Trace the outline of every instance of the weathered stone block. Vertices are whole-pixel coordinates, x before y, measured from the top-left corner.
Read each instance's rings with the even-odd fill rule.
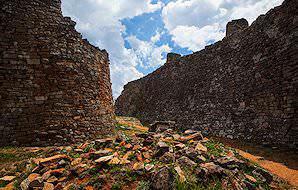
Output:
[[[28,0],[24,1],[12,0],[8,1],[0,0],[1,17],[0,24],[0,50],[4,51],[0,56],[1,69],[0,74],[0,127],[0,146],[16,144],[21,145],[47,145],[71,143],[77,139],[62,130],[64,128],[68,130],[72,129],[74,133],[80,133],[79,140],[84,140],[95,137],[100,134],[107,134],[113,132],[114,112],[110,78],[108,53],[82,40],[81,36],[74,28],[75,22],[62,16],[60,0]]]
[[[229,36],[235,33],[240,32],[249,27],[249,24],[247,20],[243,18],[242,19],[234,20],[233,20],[229,22],[228,23],[226,27],[226,36]]]

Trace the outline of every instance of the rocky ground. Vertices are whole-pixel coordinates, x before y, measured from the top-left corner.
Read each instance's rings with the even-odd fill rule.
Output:
[[[177,131],[173,128],[156,127],[152,133],[137,120],[132,118],[119,117],[115,135],[98,139],[80,144],[70,146],[37,148],[0,148],[0,189],[20,189],[24,190],[35,189],[49,190],[54,189],[84,189],[88,190],[95,189],[136,189],[140,190],[159,189],[176,189],[181,190],[188,189],[192,190],[207,189],[295,189],[291,185],[253,163],[240,156],[237,151],[220,143],[204,138],[200,131]]]

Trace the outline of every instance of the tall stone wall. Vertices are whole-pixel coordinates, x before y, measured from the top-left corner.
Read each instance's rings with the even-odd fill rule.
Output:
[[[138,80],[128,83],[121,95],[116,102],[116,113],[121,115],[140,116],[144,122],[152,122],[156,120],[172,120],[177,122],[180,127],[187,128],[196,128],[212,135],[261,143],[280,144],[284,143],[290,146],[297,146],[298,137],[297,116],[298,55],[297,30],[298,23],[297,10],[297,0],[286,0],[283,5],[269,11],[266,15],[262,15],[249,27],[241,31],[236,32],[226,37],[221,41],[207,47],[203,50],[183,57],[173,54],[169,54],[167,63],[152,73]]]
[[[75,30],[75,22],[62,16],[60,0],[0,0],[1,11],[0,16],[0,97],[0,145],[41,145],[70,143],[95,137],[100,134],[107,134],[113,130],[114,116],[114,111],[110,79],[108,53],[89,44],[88,40],[83,40],[80,33]]]

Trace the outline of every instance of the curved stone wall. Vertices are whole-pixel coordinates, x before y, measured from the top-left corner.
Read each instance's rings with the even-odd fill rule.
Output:
[[[75,22],[62,16],[60,0],[0,0],[1,7],[0,36],[0,115],[0,145],[34,145],[63,144],[93,138],[99,135],[109,133],[113,130],[114,116],[114,111],[111,88],[108,53],[93,46],[87,41],[82,39],[81,34],[75,30]]]

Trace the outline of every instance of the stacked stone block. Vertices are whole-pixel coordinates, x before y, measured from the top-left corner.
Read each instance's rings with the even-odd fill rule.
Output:
[[[24,1],[14,0],[0,0],[1,7],[0,36],[0,115],[0,145],[34,145],[65,144],[88,139],[104,134],[108,134],[113,130],[114,116],[114,111],[109,70],[109,62],[108,53],[93,46],[75,30],[75,23],[70,18],[62,16],[60,0],[28,0]]]
[[[298,5],[297,0],[286,0],[282,5],[257,18],[250,27],[245,27],[239,31],[236,26],[236,32],[227,36],[222,40],[198,52],[182,57],[171,54],[167,63],[152,73],[138,80],[128,83],[121,95],[116,101],[116,113],[121,115],[138,116],[145,122],[151,123],[155,121],[168,120],[175,121],[181,128],[193,128],[201,130],[207,134],[228,138],[250,141],[267,144],[284,144],[288,146],[297,147],[298,138],[297,121],[297,91],[298,77],[297,62],[298,58],[297,35],[298,20],[297,15]],[[227,27],[231,27],[231,22]],[[248,23],[244,21],[240,23]]]

